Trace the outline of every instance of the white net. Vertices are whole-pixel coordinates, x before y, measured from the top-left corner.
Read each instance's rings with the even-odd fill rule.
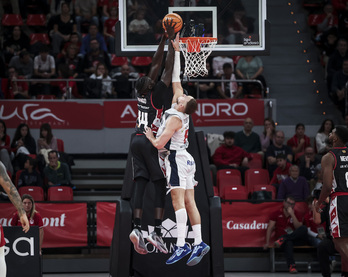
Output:
[[[185,69],[184,74],[188,77],[193,77],[204,76],[208,74],[208,70],[206,68],[206,59],[211,53],[215,46],[217,42],[217,38],[212,38],[204,37],[200,38],[196,37],[190,38],[182,38],[179,42],[180,48],[184,56],[185,60]]]

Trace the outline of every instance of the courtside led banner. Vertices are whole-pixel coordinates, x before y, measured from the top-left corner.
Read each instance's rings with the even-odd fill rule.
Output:
[[[135,100],[121,101],[106,101],[98,103],[94,103],[56,100],[54,101],[26,101],[2,100],[0,103],[0,118],[6,122],[7,128],[16,128],[20,123],[24,122],[28,124],[30,128],[39,129],[42,123],[49,123],[55,129],[92,129],[115,128],[134,128],[137,115],[137,103]],[[263,125],[264,115],[264,101],[259,99],[242,99],[238,100],[228,99],[205,99],[203,100],[198,100],[198,110],[192,116],[194,126],[242,126],[245,118],[250,117],[254,120],[254,125]]]
[[[87,203],[36,203],[36,210],[39,212],[43,219],[44,229],[44,235],[43,248],[74,247],[78,247],[87,246]],[[0,224],[3,226],[11,226],[11,220],[16,210],[12,204],[8,203],[0,203]]]
[[[111,244],[113,233],[115,219],[116,207],[116,203],[106,202],[98,202],[96,203],[97,221],[97,245],[100,246],[105,246],[109,247]]]
[[[266,242],[266,232],[269,221],[269,216],[275,211],[283,206],[283,202],[271,202],[257,203],[259,204],[248,202],[232,202],[231,204],[227,203],[221,203],[222,213],[223,241],[223,247],[263,247]],[[299,212],[303,216],[308,209],[306,202],[297,202],[294,209]],[[272,244],[275,238],[273,237],[271,242]],[[302,221],[302,218],[298,220]]]

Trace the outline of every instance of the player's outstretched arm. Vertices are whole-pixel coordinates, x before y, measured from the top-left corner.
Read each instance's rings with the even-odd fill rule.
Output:
[[[24,232],[28,232],[28,231],[30,227],[26,214],[24,210],[21,198],[17,190],[8,175],[5,167],[3,163],[1,161],[0,164],[0,183],[1,185],[4,189],[8,196],[10,200],[16,208],[22,224],[23,230]]]
[[[168,46],[168,51],[165,64],[165,67],[161,77],[161,79],[164,83],[168,88],[170,84],[172,79],[173,66],[174,56],[174,51],[173,47],[171,43],[169,43]],[[168,38],[170,42],[175,37],[174,28],[176,24],[175,22],[173,25],[169,21],[168,23],[168,19],[164,24],[168,33]]]
[[[174,97],[173,95],[172,103],[176,103],[177,102],[177,98],[183,95],[183,89],[181,84],[180,75],[181,66],[180,63],[180,55],[179,38],[179,34],[178,32],[174,40],[171,41],[173,48],[175,52],[174,57],[174,62],[172,76],[172,81],[173,91]]]

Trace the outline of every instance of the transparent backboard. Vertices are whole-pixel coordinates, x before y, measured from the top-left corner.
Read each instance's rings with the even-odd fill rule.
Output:
[[[164,16],[168,13],[174,12],[179,14],[182,18],[187,29],[189,25],[193,23],[196,28],[198,35],[203,29],[203,36],[210,36],[215,37],[219,40],[212,54],[213,55],[268,55],[269,51],[269,40],[268,36],[270,27],[266,17],[266,0],[140,0],[120,0],[119,5],[119,21],[116,26],[116,54],[120,56],[148,56],[153,54],[156,50],[163,31],[161,22]],[[187,31],[184,36],[188,36]]]

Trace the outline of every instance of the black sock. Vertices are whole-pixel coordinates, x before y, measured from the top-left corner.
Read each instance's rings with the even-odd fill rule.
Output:
[[[155,231],[158,236],[161,236],[161,232],[162,226],[161,227],[162,221],[161,219],[155,219]]]
[[[135,228],[139,230],[140,232],[141,230],[141,219],[139,218],[134,218],[133,223]]]

